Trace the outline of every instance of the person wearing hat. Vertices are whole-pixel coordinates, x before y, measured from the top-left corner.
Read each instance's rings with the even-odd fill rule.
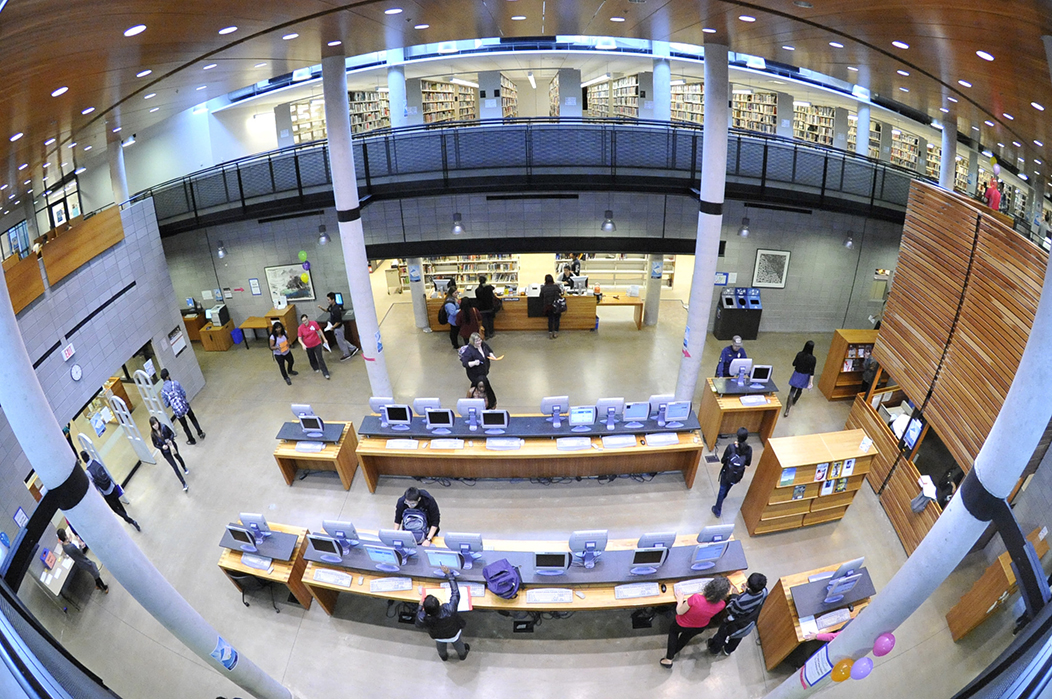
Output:
[[[720,486],[716,503],[711,509],[712,513],[719,518],[722,514],[722,507],[724,500],[732,486],[741,481],[746,468],[751,465],[752,449],[747,443],[749,431],[743,427],[737,430],[737,441],[726,448],[722,458],[722,465],[719,475]]]
[[[716,377],[724,377],[728,375],[730,365],[733,360],[747,358],[747,355],[742,345],[742,338],[736,334],[732,339],[732,343],[721,351],[715,374]]]

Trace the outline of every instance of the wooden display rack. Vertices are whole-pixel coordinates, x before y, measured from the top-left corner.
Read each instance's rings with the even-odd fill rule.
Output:
[[[859,446],[866,434],[862,429],[838,432],[769,439],[741,508],[741,512],[750,535],[754,535],[797,528],[841,519],[870,469],[873,458],[878,453],[875,446],[870,445],[868,451],[862,451]],[[847,476],[843,476],[849,460],[855,460]],[[825,464],[824,474],[816,473],[821,464]]]
[[[850,400],[861,391],[862,381],[861,363],[864,355],[858,350],[864,350],[867,346],[871,353],[878,334],[877,330],[840,329],[835,331],[823,370],[818,383],[820,391],[829,400]],[[845,370],[845,363],[850,362],[859,369]]]

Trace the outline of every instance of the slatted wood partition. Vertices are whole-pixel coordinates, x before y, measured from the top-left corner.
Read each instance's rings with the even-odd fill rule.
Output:
[[[5,280],[15,314],[19,313],[33,301],[44,293],[44,286],[36,254],[31,254],[26,257],[9,263],[12,258],[5,259],[4,270]]]
[[[867,481],[874,492],[878,491],[890,471],[898,453],[898,441],[888,427],[872,407],[861,396],[857,395],[845,425],[845,429],[862,429],[874,442],[878,454],[873,460],[870,471],[867,475]]]
[[[98,255],[124,239],[124,234],[119,207],[113,206],[98,213],[88,219],[74,225],[70,230],[59,233],[55,239],[48,242],[42,249],[42,255],[49,284],[53,285]]]

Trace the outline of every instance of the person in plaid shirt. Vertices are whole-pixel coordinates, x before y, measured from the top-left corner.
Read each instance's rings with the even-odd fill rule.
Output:
[[[179,382],[171,378],[167,369],[161,369],[160,376],[163,381],[161,393],[165,406],[171,407],[175,416],[178,420],[187,436],[189,445],[195,445],[196,441],[191,434],[187,421],[188,416],[196,431],[199,438],[204,439],[206,435],[201,428],[195,415],[186,397],[185,391]]]

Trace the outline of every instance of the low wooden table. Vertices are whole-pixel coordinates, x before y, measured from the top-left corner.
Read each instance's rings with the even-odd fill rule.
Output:
[[[714,449],[719,434],[735,434],[740,427],[745,427],[750,432],[760,433],[761,443],[765,443],[773,434],[782,406],[776,393],[766,394],[767,403],[759,406],[746,406],[741,403],[740,396],[725,395],[720,397],[716,392],[712,378],[707,378],[707,390],[703,390],[698,414],[705,445],[710,450]]]
[[[249,349],[246,331],[251,330],[255,339],[257,330],[268,330],[271,326],[271,322],[267,317],[250,316],[238,326],[243,332],[243,343],[246,349]]]
[[[620,293],[615,295],[604,294],[598,305],[599,307],[620,306],[628,306],[633,307],[634,319],[638,331],[643,329],[643,314],[644,300],[639,297],[631,297],[624,293]]]
[[[330,421],[326,425],[344,425],[344,430],[339,441],[335,444],[329,443],[319,452],[300,452],[295,450],[296,442],[280,440],[274,452],[274,457],[287,484],[291,487],[299,470],[326,471],[336,471],[345,490],[349,490],[358,464],[358,457],[356,453],[359,444],[353,423]]]
[[[307,547],[306,528],[268,522],[269,527],[275,531],[294,534],[298,537],[294,555],[290,561],[273,561],[272,570],[268,572],[246,566],[241,563],[241,552],[224,548],[218,563],[219,567],[240,592],[241,586],[230,575],[230,573],[247,574],[263,580],[279,583],[286,586],[304,608],[309,610],[313,597],[302,581],[306,562],[303,557]]]
[[[200,333],[203,349],[207,351],[228,351],[233,345],[231,333],[234,329],[233,321],[229,321],[224,325],[218,327],[210,323],[201,329]]]

